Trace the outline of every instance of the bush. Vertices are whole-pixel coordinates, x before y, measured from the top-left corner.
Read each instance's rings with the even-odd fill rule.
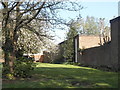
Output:
[[[31,72],[34,68],[34,65],[36,64],[34,64],[32,59],[23,57],[20,57],[19,59],[18,57],[14,64],[14,76],[17,77],[21,77],[26,78],[27,77],[31,77]]]
[[[10,74],[6,74],[6,77],[11,80],[15,79],[14,75],[9,73]]]
[[[9,70],[9,66],[4,64],[3,65],[3,70],[2,68],[3,73],[3,77],[10,79],[11,79],[11,76],[16,77],[24,78],[31,77],[31,71],[35,69],[34,68],[35,64],[33,63],[33,59],[24,57],[20,57],[16,59],[14,63],[14,72],[12,75]]]
[[[5,78],[9,78],[10,79],[8,76],[9,73],[10,75],[10,71],[9,66],[4,63],[3,64],[2,73],[2,77]]]

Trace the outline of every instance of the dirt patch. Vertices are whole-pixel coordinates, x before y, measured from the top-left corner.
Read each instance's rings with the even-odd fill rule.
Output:
[[[48,81],[52,78],[39,78],[32,76],[34,77],[28,78],[16,78],[15,80],[3,79],[2,80],[3,84],[13,83],[13,84],[17,82],[21,82],[24,81],[26,82],[31,81],[29,82],[33,81],[32,82],[44,81]]]
[[[6,79],[2,80],[3,85],[5,82],[6,84],[11,83],[16,83],[18,81],[16,80],[4,80]]]
[[[68,78],[64,78],[67,79],[75,79],[72,77],[66,77]]]
[[[92,84],[87,81],[71,81],[71,85],[76,86],[88,86]]]

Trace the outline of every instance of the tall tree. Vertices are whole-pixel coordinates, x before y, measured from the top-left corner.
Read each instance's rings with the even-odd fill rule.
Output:
[[[84,30],[87,35],[97,35],[98,34],[97,25],[97,24],[94,17],[91,17],[87,16],[84,27]]]
[[[104,44],[108,42],[109,42],[111,37],[110,36],[110,27],[105,24],[105,18],[99,18],[99,23],[98,21],[99,26],[98,24],[98,29],[100,32],[99,36],[100,38],[100,45]],[[102,41],[103,38],[103,43]]]
[[[93,17],[91,17],[87,16],[86,19],[80,19],[79,22],[81,22],[80,25],[80,31],[79,29],[80,34],[91,35],[98,35],[99,34],[97,22],[95,18]]]
[[[100,44],[103,45],[101,44],[106,43],[110,41],[110,28],[107,24],[106,26],[105,19],[106,18],[100,18],[98,19],[92,16],[92,17],[87,16],[86,19],[81,19],[77,20],[76,26],[79,28],[79,33],[85,35],[96,35],[100,37]]]
[[[11,2],[8,0],[8,2],[1,2],[1,3],[3,7],[2,14],[3,14],[2,27],[2,32],[4,37],[3,38],[3,48],[5,56],[5,64],[9,66],[11,74],[12,73],[14,73],[14,69],[13,68],[14,64],[14,60],[16,59],[15,53],[17,52],[17,48],[18,44],[17,44],[19,37],[20,39],[20,34],[21,30],[28,30],[33,33],[43,42],[44,42],[43,38],[46,37],[50,38],[45,34],[47,33],[42,33],[40,32],[45,30],[41,29],[42,28],[36,29],[34,26],[34,22],[35,24],[38,20],[39,22],[43,21],[50,24],[55,25],[63,23],[65,24],[64,20],[58,17],[58,15],[57,11],[61,9],[72,11],[78,11],[82,9],[81,5],[78,5],[80,4],[74,2],[60,1],[56,2],[52,1],[49,2],[46,0],[41,1],[37,2],[36,0],[34,1],[28,0],[28,2],[24,2],[20,0],[21,1],[15,2]],[[37,26],[41,26],[41,22],[40,24],[37,24]],[[71,7],[68,6],[72,5],[71,6]]]
[[[66,40],[63,45],[64,51],[63,55],[64,59],[68,62],[74,62],[74,38],[78,33],[76,23],[73,19],[70,23],[70,27],[67,34],[66,35]]]

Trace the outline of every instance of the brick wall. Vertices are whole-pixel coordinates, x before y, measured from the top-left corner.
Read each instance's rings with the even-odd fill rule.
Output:
[[[120,29],[119,31],[120,27],[120,17],[118,17],[110,21],[111,25],[111,42],[105,45],[91,48],[86,49],[81,52],[78,52],[78,57],[79,55],[78,59],[78,63],[79,62],[82,64],[89,65],[98,66],[102,66],[100,65],[110,67],[114,69],[118,69],[120,65],[118,62],[119,58],[119,54],[120,50],[118,46],[119,45],[120,37]]]
[[[108,44],[107,44],[103,46],[95,47],[83,50],[82,52],[79,52],[79,58],[78,62],[79,62],[85,65],[100,66],[105,66],[112,67],[112,63],[110,61],[110,57],[111,59],[110,54],[110,49],[111,43],[110,43]]]
[[[118,67],[119,66],[118,63],[118,55],[119,57],[118,53],[119,55],[118,50],[118,42],[120,38],[120,31],[119,33],[120,27],[120,16],[110,21],[111,25],[111,41],[112,39],[111,44],[111,62],[113,63],[114,63],[115,66],[112,67]],[[112,61],[113,61],[114,62],[112,62]]]
[[[79,48],[89,48],[93,47],[100,46],[100,37],[98,36],[92,35],[86,36],[88,35],[80,35],[79,38]],[[103,38],[102,40],[102,45],[103,43]]]

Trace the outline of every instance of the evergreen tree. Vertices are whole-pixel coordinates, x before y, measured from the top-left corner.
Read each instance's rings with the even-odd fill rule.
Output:
[[[74,62],[74,38],[78,33],[77,26],[76,28],[75,21],[72,21],[70,25],[70,28],[67,34],[66,39],[67,39],[63,45],[64,51],[63,56],[66,62]]]

